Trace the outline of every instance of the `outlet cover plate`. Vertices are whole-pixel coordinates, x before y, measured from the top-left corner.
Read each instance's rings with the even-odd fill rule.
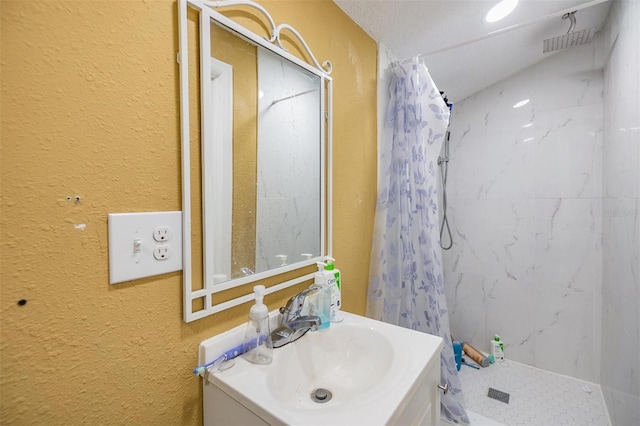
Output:
[[[119,213],[108,213],[109,257],[109,283],[113,284],[182,270],[182,211],[170,211],[168,212]],[[154,250],[160,246],[169,246],[171,255],[167,259],[157,260],[154,256]],[[170,229],[170,238],[160,242],[154,238],[154,231],[159,227],[165,227]]]

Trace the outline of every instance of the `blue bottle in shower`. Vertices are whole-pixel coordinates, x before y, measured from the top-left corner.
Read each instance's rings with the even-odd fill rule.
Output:
[[[462,357],[462,352],[463,352],[461,343],[457,341],[452,342],[452,343],[454,355],[457,370],[459,371],[461,367]]]

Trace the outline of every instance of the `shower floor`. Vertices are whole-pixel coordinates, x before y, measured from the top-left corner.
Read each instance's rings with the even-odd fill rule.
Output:
[[[460,372],[460,376],[468,410],[488,418],[507,425],[539,425],[602,426],[611,425],[601,390],[598,385],[571,378],[512,361],[506,360],[478,370],[462,365]],[[508,393],[510,397],[508,404],[487,397],[489,387]],[[493,424],[485,421],[474,422],[471,415],[472,424]]]

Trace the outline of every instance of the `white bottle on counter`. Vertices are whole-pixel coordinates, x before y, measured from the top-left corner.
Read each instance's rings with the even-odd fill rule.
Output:
[[[318,289],[316,294],[311,297],[309,314],[320,317],[321,323],[318,329],[323,330],[327,329],[330,325],[331,311],[331,284],[334,279],[333,272],[325,270],[325,264],[322,262],[317,262],[318,271],[314,275],[314,284],[310,287]]]
[[[258,285],[254,287],[255,299],[255,303],[251,308],[249,314],[249,319],[245,336],[243,343],[243,357],[250,362],[257,364],[271,364],[273,357],[273,350],[269,322],[269,316],[267,306],[263,304],[263,299],[266,288],[262,285]]]

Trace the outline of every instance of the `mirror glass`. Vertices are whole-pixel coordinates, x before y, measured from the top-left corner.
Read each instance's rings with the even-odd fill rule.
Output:
[[[258,55],[258,135],[256,241],[256,271],[260,272],[310,259],[320,255],[320,194],[321,123],[320,82],[319,77],[260,47]]]
[[[211,24],[212,92],[212,119],[216,121],[210,138],[204,137],[207,154],[203,161],[204,217],[206,259],[205,278],[216,284],[310,260],[321,255],[321,179],[323,86],[320,76],[261,46],[257,46],[224,26]],[[233,115],[223,122],[225,111],[232,111]]]

